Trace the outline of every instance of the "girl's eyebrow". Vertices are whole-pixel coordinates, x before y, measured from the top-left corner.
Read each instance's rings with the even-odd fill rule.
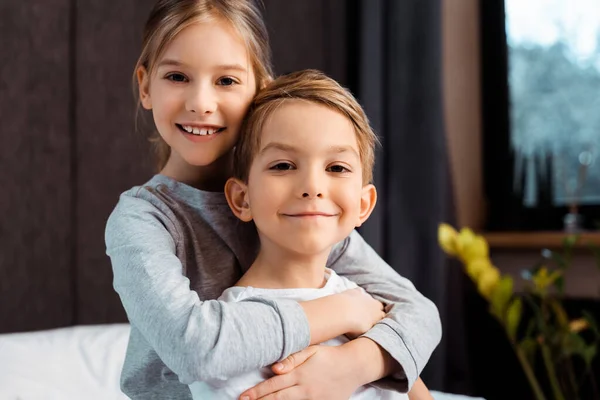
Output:
[[[238,71],[242,73],[246,73],[247,69],[240,64],[224,64],[215,66],[215,70],[219,70]],[[171,66],[180,67],[186,66],[186,64],[180,61],[173,59],[163,59],[158,63],[157,67],[167,66]]]

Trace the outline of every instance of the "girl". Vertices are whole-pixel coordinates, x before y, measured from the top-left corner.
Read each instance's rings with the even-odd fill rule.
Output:
[[[385,319],[379,303],[352,291],[300,303],[290,300],[249,299],[231,304],[213,300],[235,283],[253,262],[259,247],[256,232],[251,226],[241,225],[229,209],[222,188],[230,175],[233,150],[244,115],[256,91],[272,78],[267,32],[259,12],[249,0],[158,0],[145,27],[143,47],[135,72],[142,107],[151,111],[158,133],[156,142],[161,172],[144,184],[124,192],[107,223],[106,242],[114,273],[114,288],[119,294],[132,327],[121,383],[124,393],[134,399],[191,399],[187,384],[262,367],[338,335],[330,326],[342,327],[344,331],[359,334],[367,330],[364,336],[370,340],[354,340],[342,346],[339,354],[351,355],[358,363],[344,363],[331,368],[334,358],[315,355],[301,365],[277,372],[293,374],[295,385],[321,385],[327,399],[336,399],[337,388],[353,379],[360,384],[391,376],[385,383],[405,392],[414,383],[441,337],[441,325],[435,306],[381,260],[356,232],[333,249],[327,267],[350,279],[387,305]],[[270,380],[247,392],[256,397],[287,390]]]

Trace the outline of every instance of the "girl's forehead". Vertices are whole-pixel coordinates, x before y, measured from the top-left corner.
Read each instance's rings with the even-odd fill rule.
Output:
[[[191,23],[180,31],[168,44],[165,49],[165,54],[169,52],[186,52],[191,50],[197,52],[215,51],[218,50],[225,54],[235,55],[239,57],[247,57],[248,50],[246,43],[236,29],[229,23],[220,19],[211,18],[211,19]]]
[[[157,66],[168,64],[182,64],[189,67],[224,66],[235,66],[248,71],[252,70],[250,55],[247,44],[229,23],[216,19],[212,19],[207,21],[195,22],[186,27],[173,38],[165,47],[157,62]]]

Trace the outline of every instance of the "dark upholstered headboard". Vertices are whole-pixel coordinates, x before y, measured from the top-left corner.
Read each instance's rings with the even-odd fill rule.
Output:
[[[148,179],[153,172],[153,162],[148,144],[143,135],[134,133],[134,104],[131,87],[132,70],[140,47],[142,25],[154,0],[30,0],[4,0],[0,8],[0,45],[2,52],[0,87],[0,333],[45,329],[80,324],[94,324],[126,321],[120,302],[112,287],[112,274],[104,243],[105,223],[121,192]],[[275,66],[285,72],[308,67],[321,69],[345,84],[346,79],[345,0],[307,0],[299,2],[265,0],[267,24],[271,32]]]

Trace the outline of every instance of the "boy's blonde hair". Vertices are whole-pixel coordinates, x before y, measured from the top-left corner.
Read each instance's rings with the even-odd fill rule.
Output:
[[[301,100],[325,106],[344,115],[351,121],[356,133],[363,174],[363,184],[371,183],[375,156],[375,147],[378,142],[377,137],[370,125],[367,117],[361,106],[349,91],[321,72],[316,70],[308,69],[279,77],[259,92],[253,101],[241,129],[239,142],[236,148],[234,158],[234,177],[247,183],[251,165],[260,148],[262,130],[267,119],[280,105],[289,100]]]
[[[271,80],[273,75],[268,33],[260,11],[254,1],[250,0],[159,0],[153,7],[145,26],[141,53],[135,67],[133,80],[134,84],[134,91],[137,97],[137,85],[136,72],[140,66],[144,66],[150,76],[157,62],[176,35],[191,24],[217,20],[227,21],[245,42],[256,78],[257,90]],[[159,170],[163,168],[167,161],[170,154],[170,148],[158,134],[152,140],[156,147]],[[138,98],[138,111],[141,104]]]

